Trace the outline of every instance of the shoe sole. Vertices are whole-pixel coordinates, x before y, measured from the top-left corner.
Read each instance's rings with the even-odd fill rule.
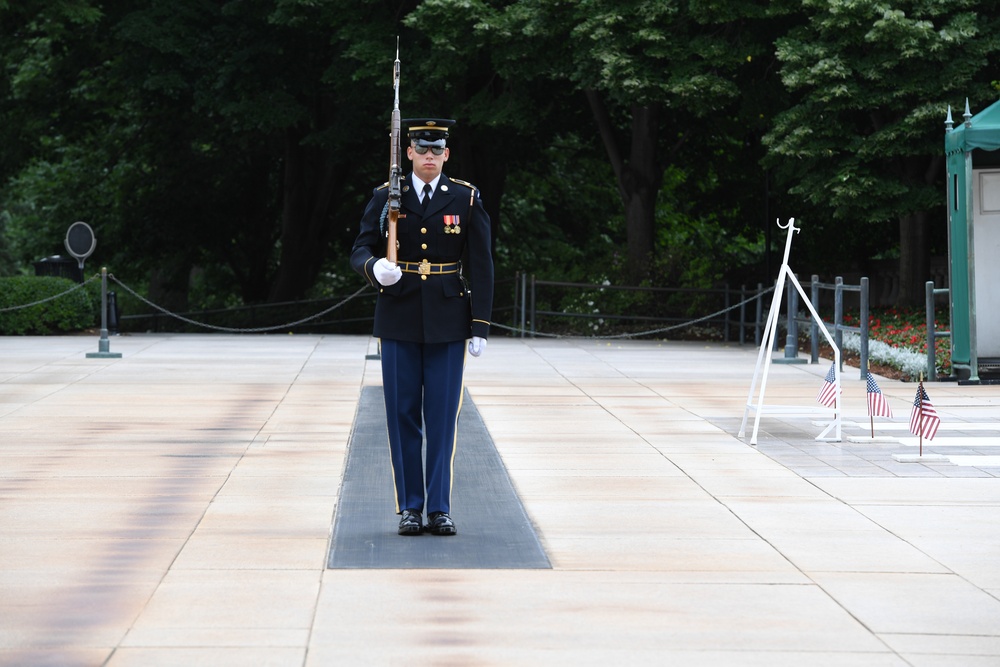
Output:
[[[439,536],[452,536],[457,534],[457,529],[453,527],[447,527],[445,528],[429,529],[432,534]]]
[[[423,531],[422,527],[416,526],[400,528],[399,527],[398,532],[399,535],[409,536],[416,535],[420,535]]]

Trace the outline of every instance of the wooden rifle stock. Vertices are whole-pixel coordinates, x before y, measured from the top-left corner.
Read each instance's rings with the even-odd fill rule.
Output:
[[[394,264],[397,262],[397,247],[398,243],[397,236],[398,209],[394,210],[390,209],[387,218],[387,235],[386,258],[388,261]]]

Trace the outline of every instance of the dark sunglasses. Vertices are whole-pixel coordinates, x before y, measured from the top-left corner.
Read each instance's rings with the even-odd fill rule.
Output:
[[[430,150],[434,155],[438,156],[442,155],[445,149],[444,147],[433,147],[417,145],[414,145],[413,148],[417,154],[422,155],[426,154]]]

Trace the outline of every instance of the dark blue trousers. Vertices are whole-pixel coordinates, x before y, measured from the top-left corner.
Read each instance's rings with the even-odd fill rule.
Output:
[[[465,352],[465,341],[431,344],[381,339],[381,361],[390,453],[396,498],[396,511],[409,510],[433,512],[450,512],[454,458],[456,450],[457,421],[462,399]],[[426,434],[426,469],[422,458],[422,447]]]

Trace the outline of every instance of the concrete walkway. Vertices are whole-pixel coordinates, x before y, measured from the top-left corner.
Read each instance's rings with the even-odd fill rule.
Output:
[[[821,428],[807,417],[763,417],[757,448],[737,437],[757,356],[756,348],[720,344],[492,339],[483,358],[467,360],[467,387],[551,560],[552,570],[329,570],[325,567],[345,456],[361,387],[381,383],[371,338],[332,336],[131,335],[110,340],[120,359],[86,359],[99,345],[92,337],[0,338],[0,665],[124,666],[537,665],[997,666],[1000,654],[1000,386],[926,385],[945,425],[924,452],[953,455],[955,463],[895,463],[892,453],[914,453],[917,443],[905,430],[916,385],[878,379],[896,415],[893,423],[877,419],[879,441],[868,438],[864,383],[846,368],[844,442],[815,442]],[[812,406],[829,365],[772,365],[765,402]],[[452,512],[462,531],[462,507]]]

